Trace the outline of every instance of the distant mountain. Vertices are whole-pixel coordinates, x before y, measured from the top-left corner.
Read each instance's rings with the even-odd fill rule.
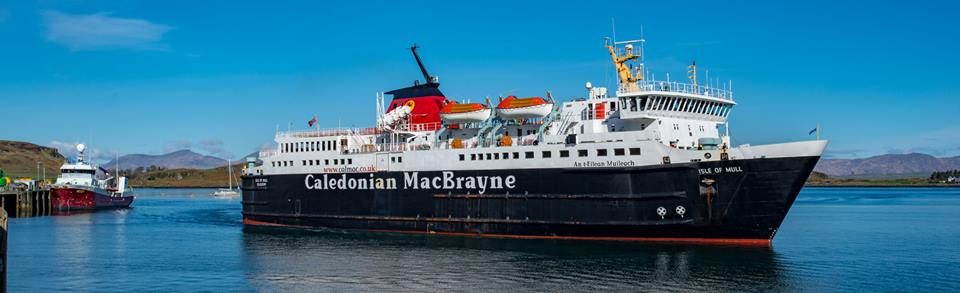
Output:
[[[826,174],[831,177],[846,178],[861,178],[865,179],[880,178],[893,178],[928,177],[932,172],[937,171],[960,169],[960,156],[940,158],[925,154],[913,153],[911,154],[890,154],[858,159],[822,159],[813,170]]]
[[[45,170],[45,174],[47,178],[55,178],[59,173],[60,168],[66,160],[64,156],[59,153],[57,149],[38,145],[32,143],[24,142],[0,140],[0,167],[9,177],[36,177],[38,164]]]
[[[180,168],[187,169],[206,169],[219,167],[227,165],[227,160],[212,156],[199,154],[189,150],[182,150],[161,155],[130,154],[119,157],[119,168],[123,170],[135,169],[139,167],[148,168],[151,166],[161,167],[169,169],[176,169]],[[101,166],[112,170],[117,162],[113,160]]]

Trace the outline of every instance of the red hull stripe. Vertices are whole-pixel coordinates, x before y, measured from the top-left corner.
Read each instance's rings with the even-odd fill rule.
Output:
[[[663,243],[709,244],[714,245],[762,246],[771,246],[771,239],[741,239],[719,238],[668,238],[646,237],[602,237],[580,236],[546,236],[524,235],[492,234],[449,232],[396,230],[374,229],[348,229],[352,230],[412,234],[446,235],[449,236],[472,236],[492,238],[515,239],[543,239],[566,240],[597,241],[642,242]],[[308,226],[290,225],[244,219],[243,223],[247,225],[282,227],[313,228]]]

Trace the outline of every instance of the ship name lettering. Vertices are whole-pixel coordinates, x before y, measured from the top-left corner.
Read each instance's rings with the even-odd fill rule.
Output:
[[[441,176],[429,177],[420,177],[419,172],[404,172],[404,189],[450,189],[463,190],[461,189],[471,190],[476,189],[479,194],[484,194],[489,189],[512,189],[516,187],[516,176],[510,175],[505,177],[501,176],[473,176],[457,177],[453,171],[443,171]]]
[[[699,175],[708,175],[726,173],[739,173],[743,172],[743,171],[741,166],[729,166],[727,167],[702,168],[699,168],[698,171]]]
[[[376,178],[372,173],[366,178],[347,178],[347,174],[342,174],[338,177],[334,176],[332,177],[325,173],[319,178],[311,174],[305,175],[305,185],[308,190],[333,190],[340,189],[344,190],[349,189],[363,190],[372,189],[397,189],[396,179],[392,178]]]

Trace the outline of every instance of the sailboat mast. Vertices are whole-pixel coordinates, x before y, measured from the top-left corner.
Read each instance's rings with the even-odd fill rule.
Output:
[[[231,189],[232,191],[232,161],[230,160],[228,160],[228,189]]]

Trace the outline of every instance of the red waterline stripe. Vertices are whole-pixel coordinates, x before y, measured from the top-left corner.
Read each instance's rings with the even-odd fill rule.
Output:
[[[772,239],[745,239],[723,238],[686,238],[672,237],[668,238],[648,237],[605,237],[583,236],[547,236],[525,235],[493,234],[489,234],[458,232],[415,231],[405,230],[372,229],[344,229],[348,230],[412,234],[440,235],[451,236],[469,236],[491,238],[514,239],[541,239],[564,240],[597,241],[640,242],[671,243],[702,244],[725,245],[760,246],[771,246]],[[275,223],[244,219],[243,223],[246,225],[254,225],[278,227],[287,227],[312,228],[308,226],[292,225]]]

